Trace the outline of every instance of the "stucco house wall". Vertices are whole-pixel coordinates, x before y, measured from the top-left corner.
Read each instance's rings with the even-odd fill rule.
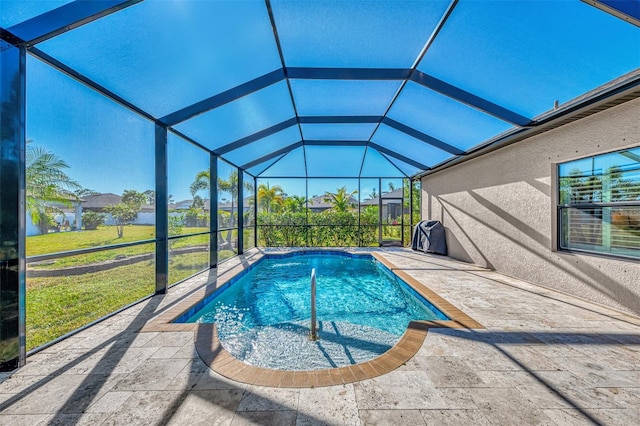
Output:
[[[640,262],[610,258],[602,256],[556,251],[556,163],[640,145],[640,99],[635,99],[555,129],[424,177],[422,181],[422,219],[434,219],[442,221],[447,230],[448,254],[454,258],[496,270],[504,274],[565,292],[635,314],[640,316]]]

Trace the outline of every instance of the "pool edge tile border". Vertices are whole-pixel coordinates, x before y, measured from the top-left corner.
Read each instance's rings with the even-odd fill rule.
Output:
[[[222,347],[218,339],[217,328],[215,324],[194,324],[196,350],[202,361],[218,374],[232,380],[250,385],[283,388],[312,388],[347,384],[377,377],[390,372],[405,364],[416,354],[421,347],[427,335],[428,329],[434,326],[421,321],[412,321],[399,341],[388,351],[368,361],[343,367],[315,370],[278,370],[252,366],[237,359]]]
[[[194,332],[195,348],[202,361],[218,374],[235,381],[251,385],[282,388],[312,388],[347,384],[377,377],[388,373],[407,363],[420,349],[430,328],[453,328],[484,329],[482,325],[450,303],[387,259],[379,252],[371,251],[369,254],[400,278],[447,316],[451,320],[411,321],[405,332],[394,346],[386,352],[368,361],[343,367],[317,370],[276,370],[253,366],[240,361],[223,348],[218,338],[217,328],[215,324],[190,323],[172,323],[186,311],[223,286],[240,272],[263,257],[265,253],[261,252],[252,262],[235,266],[218,277],[215,284],[208,284],[192,293],[150,321],[141,328],[140,332]]]
[[[379,252],[372,252],[371,255],[410,286],[423,297],[452,320],[445,320],[427,321],[434,326],[450,328],[485,329],[482,325],[449,302],[434,291],[411,276],[405,271],[395,265],[387,259]]]

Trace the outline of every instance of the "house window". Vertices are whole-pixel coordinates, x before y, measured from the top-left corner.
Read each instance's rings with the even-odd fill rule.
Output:
[[[559,189],[558,219],[559,227],[559,250],[583,251],[635,258],[640,258],[640,147],[628,149],[564,163],[558,165]]]

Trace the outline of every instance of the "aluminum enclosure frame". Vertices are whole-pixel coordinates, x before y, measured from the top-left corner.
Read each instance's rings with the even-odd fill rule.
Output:
[[[0,28],[0,54],[2,58],[2,132],[0,212],[3,218],[0,229],[0,240],[3,248],[0,263],[3,295],[0,303],[4,309],[6,288],[17,289],[17,312],[12,306],[10,316],[17,315],[18,354],[4,367],[21,366],[26,362],[25,276],[26,272],[25,176],[26,54],[30,54],[120,105],[155,124],[155,158],[156,236],[154,240],[139,241],[125,246],[156,242],[155,293],[166,293],[168,282],[168,232],[167,136],[169,131],[210,154],[210,200],[217,200],[217,160],[221,158],[233,165],[238,171],[239,193],[242,193],[243,173],[247,173],[255,182],[272,164],[259,173],[252,174],[246,170],[266,163],[298,148],[303,147],[306,184],[308,193],[308,179],[306,146],[360,146],[377,151],[405,176],[412,180],[518,141],[580,115],[586,110],[607,103],[612,96],[637,92],[640,85],[640,73],[619,85],[609,87],[568,106],[534,118],[525,117],[504,107],[421,71],[417,67],[458,3],[452,0],[411,68],[347,68],[291,67],[286,65],[270,0],[265,1],[281,64],[280,68],[218,94],[202,94],[206,99],[158,118],[118,94],[39,49],[38,44],[86,24],[137,4],[142,0],[107,0],[99,2],[74,1],[8,28]],[[465,151],[393,119],[387,114],[408,82],[415,83],[516,127],[477,147]],[[295,116],[215,149],[211,149],[172,127],[192,118],[248,96],[281,81],[286,82]],[[291,86],[291,80],[328,80],[399,81],[401,85],[382,116],[300,116]],[[382,123],[413,138],[451,154],[452,158],[432,166],[397,153],[371,140]],[[343,141],[309,140],[304,138],[301,125],[323,123],[376,124],[375,130],[367,140]],[[298,126],[300,140],[238,166],[224,156],[241,147],[249,145],[293,126]],[[637,25],[640,17],[615,8],[612,1],[582,0]],[[218,221],[216,213],[210,216],[210,250],[209,267],[214,268],[218,265],[217,252]],[[414,176],[407,176],[391,159],[413,166],[422,171]],[[60,257],[111,249],[120,246],[107,246],[94,249],[41,256]],[[243,251],[243,217],[238,214],[238,253]],[[254,237],[257,244],[257,185],[254,184]],[[15,84],[19,95],[9,103],[5,103],[5,96],[11,92]],[[243,211],[243,199],[239,197],[239,212]],[[10,120],[18,124],[14,129],[9,126]],[[0,344],[7,334],[3,329]],[[383,237],[380,223],[379,240]],[[358,181],[362,179],[362,164]],[[382,177],[378,177],[380,187]]]

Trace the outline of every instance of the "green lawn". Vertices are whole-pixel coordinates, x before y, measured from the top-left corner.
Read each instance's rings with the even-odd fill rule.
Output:
[[[96,263],[114,259],[118,256],[131,256],[154,252],[154,243],[61,258],[28,266],[26,303],[27,313],[27,349],[33,349],[153,293],[155,289],[155,261],[147,260],[124,266],[115,266],[109,270],[75,275],[64,275],[57,277],[29,277],[29,270],[62,268]],[[29,256],[144,240],[154,238],[154,226],[127,226],[122,239],[117,238],[116,230],[111,227],[102,227],[94,231],[70,232],[55,233],[27,238],[27,251]],[[169,281],[171,285],[208,267],[209,252],[205,250],[209,242],[209,234],[170,240],[169,265]],[[218,254],[219,262],[232,256],[235,252],[221,249]],[[384,227],[391,237],[400,237],[400,227]],[[202,247],[202,251],[181,254],[179,249],[194,246]],[[185,228],[183,232],[198,233],[208,228]],[[237,238],[237,231],[232,231],[232,238]]]
[[[115,227],[103,226],[95,230],[75,232],[58,232],[26,237],[26,248],[27,256],[31,256],[96,247],[151,239],[155,238],[155,226],[132,226],[125,226],[123,238],[117,238],[117,232]]]
[[[123,266],[117,266],[108,270],[71,276],[49,277],[30,277],[27,272],[27,293],[26,297],[27,319],[27,350],[32,349],[76,329],[155,292],[155,262],[151,260]],[[207,268],[209,257],[208,251],[169,255],[169,283],[173,284]]]
[[[27,278],[26,310],[27,318],[27,349],[29,350],[50,341],[154,292],[155,288],[155,269],[153,260],[122,266],[104,271],[82,275],[40,278]]]
[[[28,264],[26,301],[27,317],[27,350],[33,349],[153,293],[155,289],[155,262],[151,259],[130,265],[116,266],[108,270],[77,275],[64,275],[56,277],[34,277],[29,275],[29,270],[44,269],[55,269],[97,263],[114,259],[119,256],[125,257],[154,252],[154,243],[61,258],[36,264]],[[129,226],[125,228],[124,238],[118,240],[115,228],[105,226],[93,231],[51,233],[27,238],[27,250],[29,256],[130,242],[154,238],[154,226]],[[208,247],[209,234],[171,240],[169,258],[169,283],[173,284],[208,267],[209,252],[205,251],[181,254],[178,249],[195,246]],[[207,228],[183,228],[184,232],[194,233],[207,231]]]
[[[169,285],[173,285],[178,282],[209,267],[209,252],[206,251],[192,253],[175,255],[170,254],[169,261],[169,271],[168,279]]]
[[[33,256],[110,245],[153,239],[155,238],[155,227],[146,225],[130,225],[125,227],[124,231],[123,238],[118,238],[115,226],[102,226],[95,230],[75,232],[58,232],[35,236],[30,236],[26,238],[26,248],[27,256]],[[183,228],[183,233],[196,233],[208,231],[208,228],[200,227]],[[191,238],[207,238],[207,235]]]
[[[0,363],[4,363],[13,359],[19,354],[19,339],[17,336],[12,338],[6,338],[5,339],[3,335],[3,339],[0,343]]]

